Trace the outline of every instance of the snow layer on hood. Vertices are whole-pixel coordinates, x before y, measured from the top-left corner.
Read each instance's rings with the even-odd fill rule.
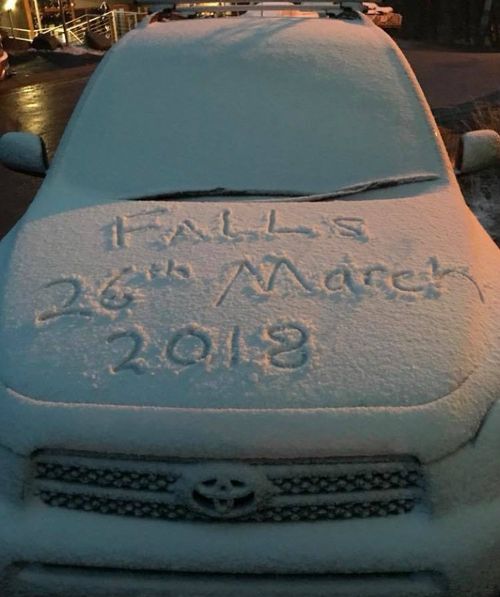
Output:
[[[40,197],[49,202],[45,207],[38,201],[34,213],[65,206],[102,203],[111,200],[171,191],[220,187],[315,192],[325,192],[356,182],[423,171],[443,173],[443,163],[433,130],[397,48],[385,34],[366,20],[346,23],[332,19],[284,18],[230,18],[154,23],[130,33],[110,51],[92,81],[68,128]]]
[[[200,408],[287,408],[413,406],[438,400],[461,386],[480,364],[487,347],[492,278],[498,270],[498,252],[492,248],[491,259],[478,258],[478,249],[485,241],[471,235],[472,216],[450,191],[421,197],[309,204],[126,202],[71,212],[27,223],[19,233],[4,301],[0,376],[10,388],[42,400]]]

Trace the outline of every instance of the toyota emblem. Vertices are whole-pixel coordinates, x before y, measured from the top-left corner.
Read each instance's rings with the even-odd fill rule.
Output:
[[[225,518],[242,516],[255,508],[255,489],[244,480],[225,475],[219,476],[212,476],[196,483],[192,491],[192,498],[198,509],[208,516],[215,517]]]

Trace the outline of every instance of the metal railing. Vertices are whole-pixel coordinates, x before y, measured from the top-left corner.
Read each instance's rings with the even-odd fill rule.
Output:
[[[91,31],[100,33],[105,35],[109,33],[109,27],[107,26],[109,19],[109,12],[102,15],[85,15],[72,21],[66,25],[66,29],[68,36],[68,42],[71,44],[75,44],[80,45],[85,43],[85,35],[86,31]]]
[[[0,34],[5,37],[11,37],[22,41],[26,41],[31,42],[34,37],[38,34],[39,30],[32,30],[21,28],[6,26],[0,26]]]
[[[144,15],[143,13],[128,12],[121,10],[113,10],[101,15],[90,14],[84,15],[67,23],[66,28],[68,39],[68,43],[72,44],[81,45],[85,43],[85,35],[88,30],[106,36],[115,42],[128,32],[133,29]],[[52,33],[61,39],[64,35],[63,28],[60,26],[55,29],[52,29]]]
[[[115,42],[128,32],[136,27],[138,23],[145,15],[145,13],[128,12],[121,10],[113,10],[101,15],[87,14],[66,22],[67,42],[71,45],[83,45],[85,42],[85,35],[86,31],[90,31],[104,35]],[[0,33],[8,37],[12,37],[24,41],[30,42],[39,34],[49,33],[55,36],[64,44],[66,40],[62,24],[38,29],[27,29],[4,26],[0,27]]]
[[[130,12],[119,10],[114,10],[112,16],[112,28],[114,35],[114,41],[116,41],[128,32],[136,27],[145,15],[144,13]]]

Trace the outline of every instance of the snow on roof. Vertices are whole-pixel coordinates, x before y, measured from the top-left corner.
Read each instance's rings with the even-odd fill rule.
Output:
[[[132,32],[111,50],[93,78],[69,126],[41,195],[49,195],[50,203],[89,204],[170,191],[220,187],[316,192],[323,192],[364,180],[425,171],[443,173],[444,167],[434,133],[400,52],[388,37],[366,19],[359,21],[299,18],[263,18],[255,17],[155,22]]]

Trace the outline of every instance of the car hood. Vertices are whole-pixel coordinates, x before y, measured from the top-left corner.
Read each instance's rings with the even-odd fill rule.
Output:
[[[479,239],[491,250],[489,242],[473,232],[477,228],[467,209],[444,193],[415,198],[321,203],[259,203],[125,202],[73,211],[25,223],[19,232],[8,262],[8,274],[3,296],[0,375],[5,385],[28,397],[49,402],[210,409],[287,409],[407,407],[432,403],[452,393],[464,384],[481,362],[486,349],[489,325],[488,294],[493,263],[481,255]]]

